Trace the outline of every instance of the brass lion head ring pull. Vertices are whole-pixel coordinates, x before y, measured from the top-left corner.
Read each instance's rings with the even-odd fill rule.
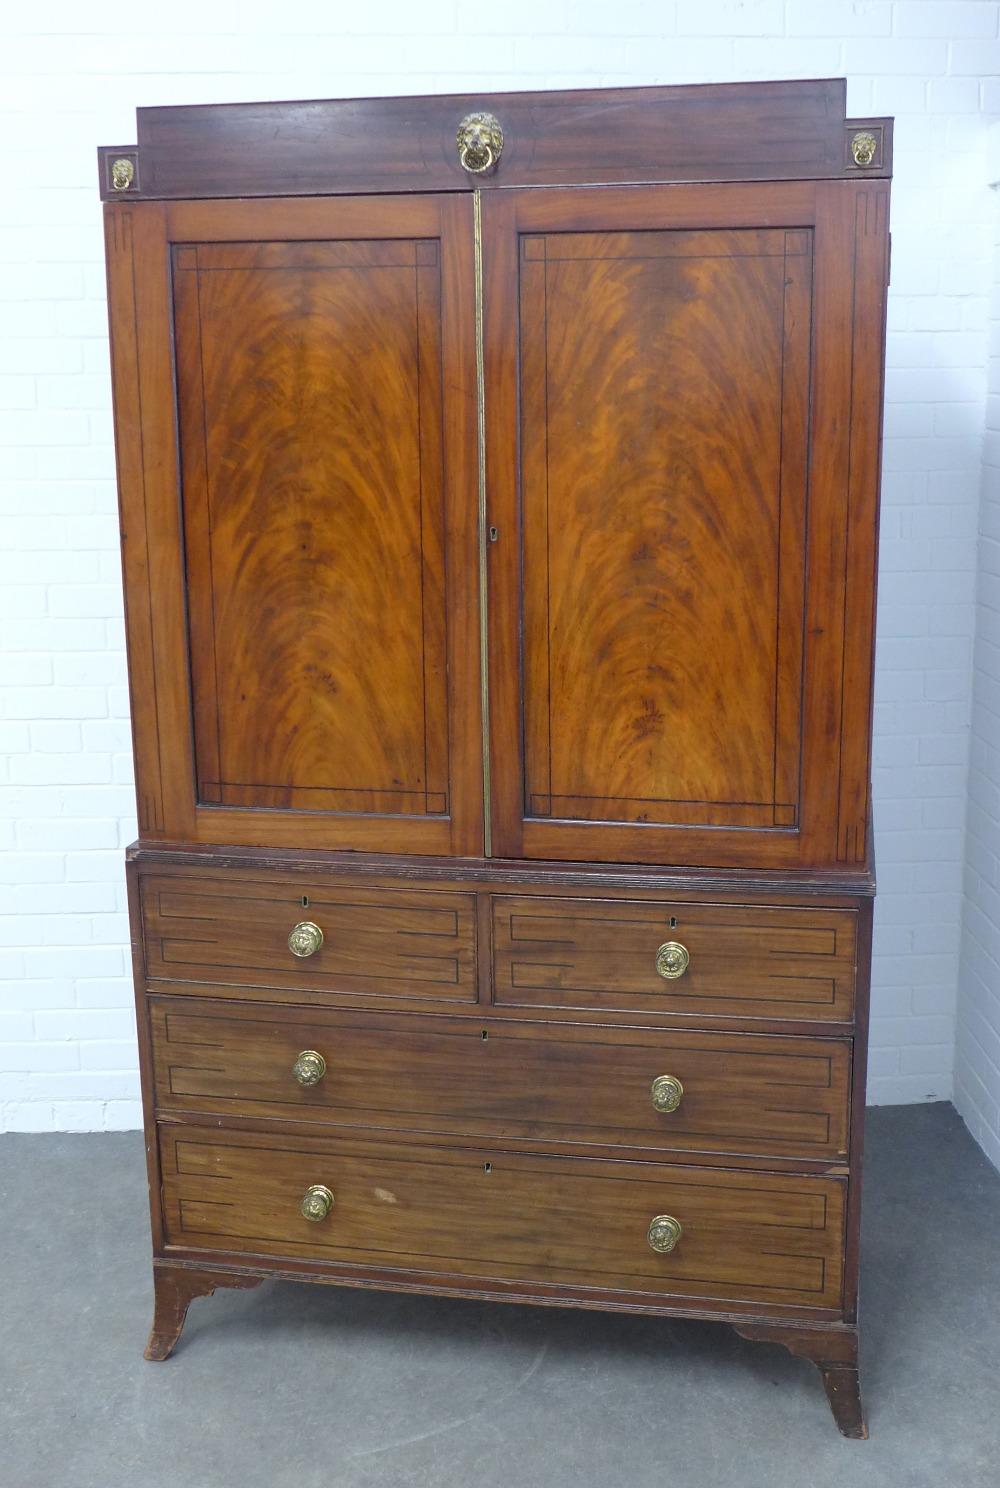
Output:
[[[132,161],[125,156],[112,162],[110,175],[112,188],[116,191],[124,191],[130,189],[135,176],[135,168]]]
[[[852,154],[856,165],[862,169],[871,166],[874,160],[878,145],[877,136],[869,130],[856,132],[851,141]]]
[[[460,162],[463,168],[470,173],[479,175],[489,173],[497,166],[504,142],[503,134],[498,118],[487,112],[476,112],[466,116],[459,125],[456,136]]]

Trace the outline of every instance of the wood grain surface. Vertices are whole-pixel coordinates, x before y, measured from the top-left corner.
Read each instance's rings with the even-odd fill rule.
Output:
[[[157,1105],[162,1112],[212,1112],[279,1119],[512,1137],[544,1143],[597,1143],[625,1147],[765,1153],[785,1158],[832,1159],[846,1155],[851,1049],[846,1041],[692,1033],[492,1020],[288,1012],[157,997],[150,1002]],[[671,1114],[655,1111],[649,1095],[654,1078],[670,1073],[684,1085],[681,1105]],[[297,1085],[291,1067],[302,1050],[315,1050],[326,1060],[326,1073],[313,1088]]]
[[[157,1290],[151,1357],[167,1356],[192,1297],[267,1275],[729,1319],[818,1363],[841,1431],[864,1434],[856,1364],[860,1186],[871,943],[870,725],[891,121],[844,119],[845,82],[142,109],[133,185],[113,192],[113,150],[102,149],[128,640],[141,845],[130,853],[129,888]],[[454,133],[461,115],[485,107],[500,115],[506,139],[497,170],[475,179],[460,166]],[[684,1233],[670,1255],[654,1254],[645,1236],[655,1214],[675,1215]],[[333,1212],[315,1225],[298,1208],[311,1183],[334,1191]],[[287,935],[302,920],[322,927],[322,949],[298,960]],[[678,1110],[655,1111],[650,1085],[667,1073],[684,1085]],[[691,963],[675,981],[656,971],[664,942],[684,944]],[[302,1089],[291,1068],[306,1048],[327,1061],[319,1084]],[[854,162],[850,140],[862,126],[876,137],[870,168]]]
[[[569,233],[521,235],[520,303],[525,755],[526,816],[718,826],[796,827],[798,815],[812,236],[805,231],[709,231]]]
[[[201,804],[363,813],[448,815],[448,775],[441,358],[441,279],[438,241],[397,239],[175,245],[172,254],[198,791]]]
[[[191,1127],[160,1130],[168,1246],[359,1264],[386,1264],[434,1272],[626,1289],[633,1292],[775,1302],[794,1307],[835,1307],[841,1299],[844,1182],[839,1179],[506,1154],[495,1146],[462,1148],[320,1140],[266,1133],[209,1131]],[[645,1237],[652,1218],[665,1212],[680,1220],[684,1232],[673,1253],[652,1252]],[[298,1206],[308,1186],[322,1183],[336,1196],[333,1210],[319,1223],[303,1219]]]
[[[505,1006],[592,1007],[636,1013],[650,1008],[685,1016],[735,1016],[761,1020],[794,1018],[848,1023],[852,1020],[856,956],[856,915],[850,911],[805,908],[771,909],[739,905],[712,904],[664,906],[649,903],[495,896],[494,901],[494,999]],[[690,965],[677,980],[665,980],[656,969],[657,948],[670,940],[682,944],[690,954]]]
[[[416,891],[338,888],[320,883],[287,885],[281,893],[270,883],[251,884],[229,878],[188,883],[147,877],[141,888],[147,977],[233,986],[233,996],[248,987],[282,989],[319,999],[386,995],[448,1001],[476,1001],[476,903],[471,896]],[[325,938],[319,950],[305,959],[294,956],[287,938],[296,924],[307,921],[318,925]]]
[[[694,900],[706,898],[774,905],[812,903],[853,908],[859,898],[873,898],[876,886],[871,845],[865,867],[841,864],[829,870],[768,871],[756,868],[724,869],[648,864],[621,864],[465,858],[367,853],[344,854],[313,849],[264,849],[135,843],[126,848],[126,859],[141,871],[196,878],[233,873],[259,878],[274,875],[277,883],[318,876],[359,885],[376,881],[391,886],[453,887],[500,891],[515,886],[527,893],[583,894],[611,897]]]
[[[879,384],[886,253],[885,188],[850,182],[494,193],[484,205],[486,457],[489,498],[490,770],[494,852],[509,857],[797,869],[865,861],[868,838],[869,687],[877,484],[868,473],[878,436],[866,387]],[[119,383],[144,411],[142,444],[130,419],[119,422],[124,523],[139,539],[126,558],[143,818],[148,836],[231,844],[472,853],[483,851],[475,485],[473,245],[468,201],[415,197],[361,201],[136,203],[112,212]],[[176,527],[175,432],[163,386],[176,340],[186,533]],[[865,279],[865,326],[854,330],[858,273]],[[128,330],[141,304],[146,331],[135,349]],[[848,436],[857,402],[863,449]],[[248,429],[272,431],[253,446]]]
[[[110,165],[124,153],[138,166],[133,191],[153,197],[271,196],[370,190],[387,192],[488,190],[505,185],[565,185],[597,182],[836,177],[859,172],[849,148],[854,129],[872,128],[878,147],[868,172],[886,176],[891,170],[892,120],[845,120],[846,86],[843,78],[760,83],[366,99],[350,99],[140,108],[137,112],[138,147],[100,148],[101,194],[113,199]],[[486,109],[499,116],[506,137],[499,168],[493,176],[472,176],[461,168],[454,135],[463,116]]]
[[[108,208],[109,255],[127,604],[144,836],[177,841],[461,853],[483,850],[476,509],[466,498],[475,484],[475,330],[471,202],[410,196],[403,201],[120,203]]]
[[[852,342],[856,297],[855,210],[875,186],[821,183],[493,193],[483,204],[484,237],[489,252],[485,315],[490,511],[499,539],[490,548],[490,677],[494,839],[501,856],[792,869],[865,861],[868,757],[842,741],[867,736],[849,659],[871,631],[875,487],[849,481],[852,409],[862,363],[873,386],[880,380],[880,329]],[[873,207],[865,218],[867,321],[884,323],[883,219]]]

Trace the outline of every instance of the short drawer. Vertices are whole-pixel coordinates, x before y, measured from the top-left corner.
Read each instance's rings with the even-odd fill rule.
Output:
[[[841,1301],[845,1185],[837,1178],[511,1154],[487,1146],[471,1147],[301,1139],[274,1133],[230,1132],[178,1127],[161,1129],[164,1218],[167,1245],[195,1251],[297,1258],[419,1275],[522,1283],[811,1308],[837,1308]],[[670,1253],[656,1253],[647,1241],[651,1222],[662,1214],[678,1221],[682,1234]],[[331,1210],[319,1221],[304,1218],[299,1206],[308,1189],[322,1186],[334,1197]]]
[[[856,962],[857,916],[851,909],[625,901],[497,895],[493,901],[494,953],[494,1001],[504,1006],[571,1008],[768,1020],[850,1022],[853,1011]],[[670,945],[682,946],[690,961],[675,979],[658,971],[658,952]],[[659,958],[669,971],[670,952]]]
[[[212,983],[215,995],[259,996],[258,988],[284,989],[320,1002],[365,999],[473,1002],[477,999],[475,898],[471,895],[405,889],[348,887],[275,876],[271,881],[234,874],[230,877],[146,876],[142,882],[142,913],[147,978],[197,984]],[[289,947],[289,934],[300,924],[319,927],[323,943],[311,954],[297,957]]]
[[[486,1024],[467,1018],[365,1015],[342,1012],[278,1015],[267,1009],[153,996],[150,1002],[157,1107],[162,1111],[187,1111],[424,1130],[541,1142],[753,1154],[819,1160],[841,1158],[847,1146],[851,1054],[849,1041],[530,1023],[496,1019]]]

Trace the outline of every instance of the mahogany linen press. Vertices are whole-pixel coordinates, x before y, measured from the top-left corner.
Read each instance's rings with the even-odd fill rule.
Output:
[[[841,1432],[865,1435],[857,1372],[858,1237],[873,877],[869,792],[876,545],[891,151],[891,121],[846,119],[843,80],[596,91],[139,109],[137,147],[101,149],[139,830],[128,873],[152,1215],[156,1315],[146,1357],[168,1356],[193,1297],[270,1277],[722,1320],[816,1362]]]

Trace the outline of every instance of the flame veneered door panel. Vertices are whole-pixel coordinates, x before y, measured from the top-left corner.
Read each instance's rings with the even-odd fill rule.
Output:
[[[178,361],[199,800],[214,805],[408,815],[447,814],[449,795],[443,561],[440,254],[435,240],[378,240],[177,245],[172,254],[176,321],[183,354]]]
[[[805,230],[717,230],[522,235],[520,271],[526,654],[525,804],[530,817],[750,826],[796,825],[799,773],[806,439],[813,236]]]

